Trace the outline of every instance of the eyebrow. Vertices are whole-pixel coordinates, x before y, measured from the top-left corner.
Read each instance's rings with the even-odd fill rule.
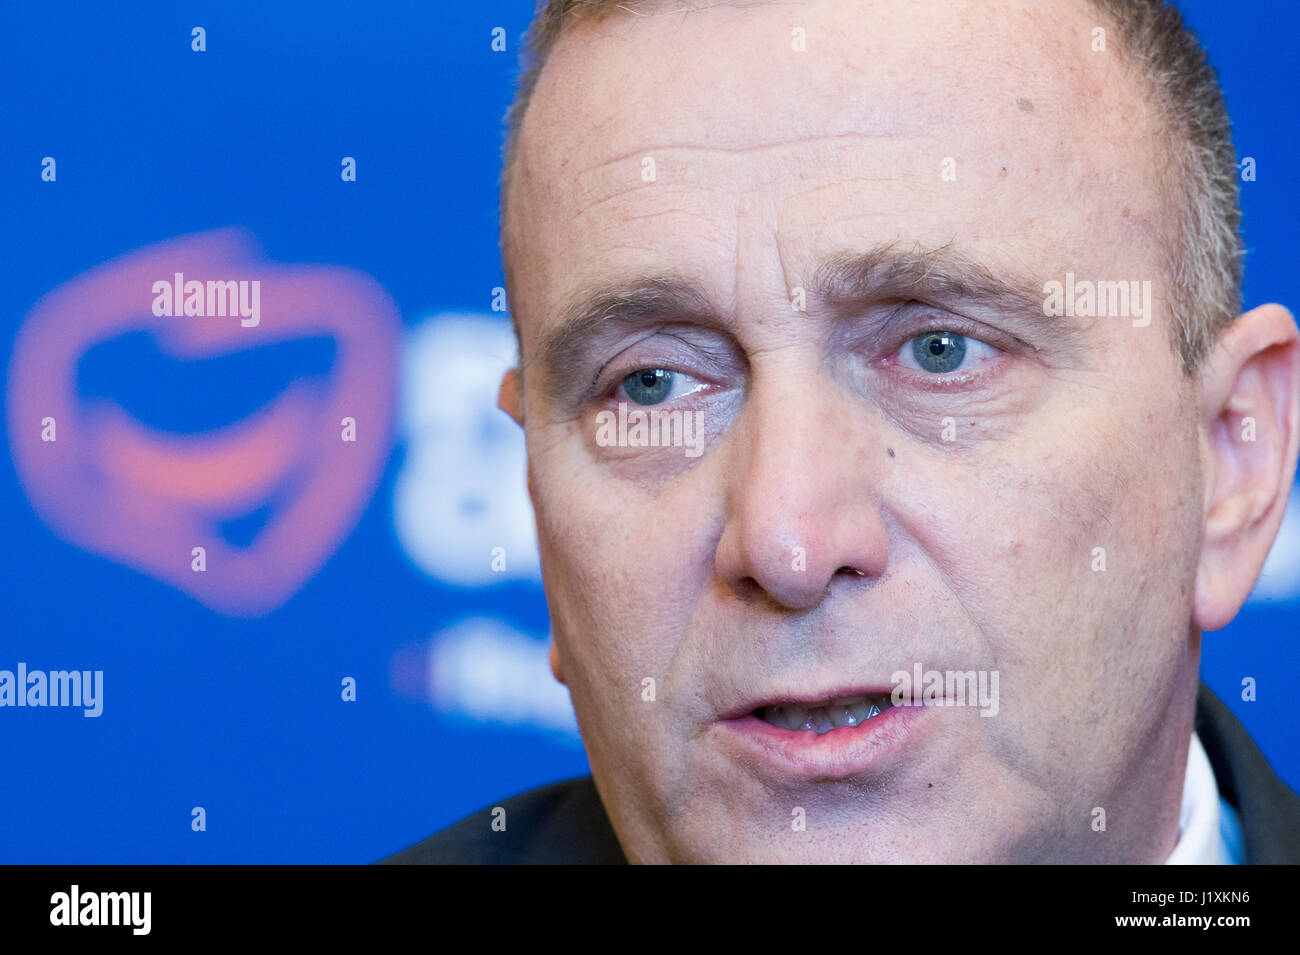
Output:
[[[909,250],[890,242],[864,252],[844,251],[830,255],[819,263],[805,287],[808,305],[844,318],[870,304],[900,300],[916,300],[936,307],[970,305],[1024,318],[1044,320],[1042,284],[1019,272],[997,272],[947,245],[929,250],[916,246]],[[536,353],[527,365],[538,364],[552,394],[567,391],[582,363],[582,344],[598,334],[648,328],[667,322],[699,325],[727,331],[732,321],[695,280],[670,269],[610,282],[576,296],[554,327],[542,335]],[[1073,336],[1081,331],[1060,318],[1058,331]]]
[[[546,389],[554,397],[570,389],[582,366],[582,344],[597,335],[650,327],[667,322],[698,325],[724,330],[728,323],[724,313],[694,280],[680,272],[669,270],[635,277],[629,281],[614,281],[582,294],[564,312],[564,317],[549,331],[543,334],[536,353],[527,364],[540,366]]]
[[[972,305],[1010,314],[1032,314],[1043,318],[1044,297],[1043,282],[1021,272],[1005,269],[997,272],[948,245],[929,250],[918,247],[902,251],[895,242],[863,253],[843,252],[830,256],[817,267],[809,284],[809,298],[821,301],[837,312],[856,309],[867,303],[898,299]]]

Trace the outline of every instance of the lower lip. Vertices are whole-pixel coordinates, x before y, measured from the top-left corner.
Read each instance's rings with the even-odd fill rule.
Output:
[[[880,770],[923,726],[929,706],[902,706],[896,705],[854,727],[839,727],[820,735],[813,731],[781,729],[768,723],[753,714],[716,723],[714,727],[723,745],[744,760],[783,777],[807,780],[850,778]]]

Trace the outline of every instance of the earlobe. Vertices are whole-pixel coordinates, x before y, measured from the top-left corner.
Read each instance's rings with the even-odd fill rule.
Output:
[[[512,417],[521,427],[524,423],[519,372],[518,368],[511,368],[504,373],[498,395],[498,407]]]
[[[1195,587],[1194,622],[1200,630],[1219,630],[1231,621],[1252,590],[1278,532],[1294,480],[1300,441],[1300,334],[1290,313],[1280,305],[1264,305],[1238,317],[1225,329],[1199,372],[1200,417],[1206,451],[1204,533]]]
[[[564,684],[565,682],[558,652],[558,647],[554,637],[552,637],[550,647],[549,656],[550,668],[555,678],[559,683]]]

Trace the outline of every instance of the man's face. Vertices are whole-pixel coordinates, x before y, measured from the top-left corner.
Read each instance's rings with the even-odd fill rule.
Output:
[[[570,30],[555,47],[530,106],[511,193],[510,282],[521,333],[529,475],[556,644],[602,798],[633,861],[1040,861],[1058,859],[1160,861],[1174,844],[1199,645],[1188,625],[1204,507],[1193,396],[1171,347],[1162,237],[1171,207],[1154,172],[1164,165],[1151,105],[1117,50],[1094,51],[1097,18],[1085,4],[828,0],[609,18]],[[862,707],[808,713],[811,730],[767,723],[836,699],[874,700],[916,669],[977,672],[997,681],[998,705],[896,707],[866,720]],[[1045,316],[1043,285],[1073,281],[1151,281],[1155,315]],[[704,450],[609,445],[608,415],[627,409],[703,413]],[[601,311],[605,320],[556,336],[576,306],[600,290],[658,288],[660,298]]]

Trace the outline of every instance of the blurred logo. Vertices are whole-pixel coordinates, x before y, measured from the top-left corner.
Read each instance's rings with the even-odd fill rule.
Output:
[[[41,299],[20,327],[7,385],[9,435],[19,479],[36,512],[55,532],[73,544],[146,573],[231,616],[266,614],[288,600],[340,545],[371,497],[390,448],[400,319],[390,299],[369,276],[339,267],[270,264],[243,230],[220,230],[165,241],[113,260],[64,284]],[[174,379],[168,418],[200,417],[207,406],[251,388],[238,373],[205,390],[193,386],[192,368],[324,337],[333,347],[329,368],[302,375],[289,363],[271,364],[288,382],[262,404],[216,427],[168,429],[145,423],[112,396],[145,371],[112,362],[110,395],[86,396],[79,389],[79,374],[92,350],[134,336],[160,356],[143,364]],[[155,307],[162,286],[176,290],[171,309]],[[227,527],[250,519],[255,532],[232,536]]]
[[[394,505],[397,532],[403,548],[417,566],[431,577],[459,586],[485,586],[513,578],[541,582],[533,515],[526,489],[524,436],[521,429],[496,405],[502,375],[513,363],[515,344],[509,325],[498,319],[459,314],[440,314],[421,323],[410,335],[404,349],[402,428],[406,460],[396,483]]]
[[[516,345],[509,325],[496,317],[446,312],[423,321],[410,333],[404,349],[401,427],[405,455],[394,493],[395,526],[404,551],[425,574],[451,586],[478,589],[509,581],[524,582],[538,604],[544,603],[533,514],[526,488],[526,453],[523,432],[496,404],[503,372],[514,364]],[[547,636],[524,633],[502,619],[479,617],[463,620],[434,633],[427,641],[400,649],[391,660],[391,685],[399,695],[425,701],[444,714],[479,723],[530,727],[560,734],[569,742],[577,739],[577,726],[568,691],[550,674]]]
[[[531,726],[558,734],[557,738],[573,741],[579,733],[568,690],[554,679],[549,670],[547,643],[520,632],[496,619],[471,617],[436,633],[427,643],[402,648],[391,659],[390,682],[400,696],[425,700],[440,712],[481,723]]]

